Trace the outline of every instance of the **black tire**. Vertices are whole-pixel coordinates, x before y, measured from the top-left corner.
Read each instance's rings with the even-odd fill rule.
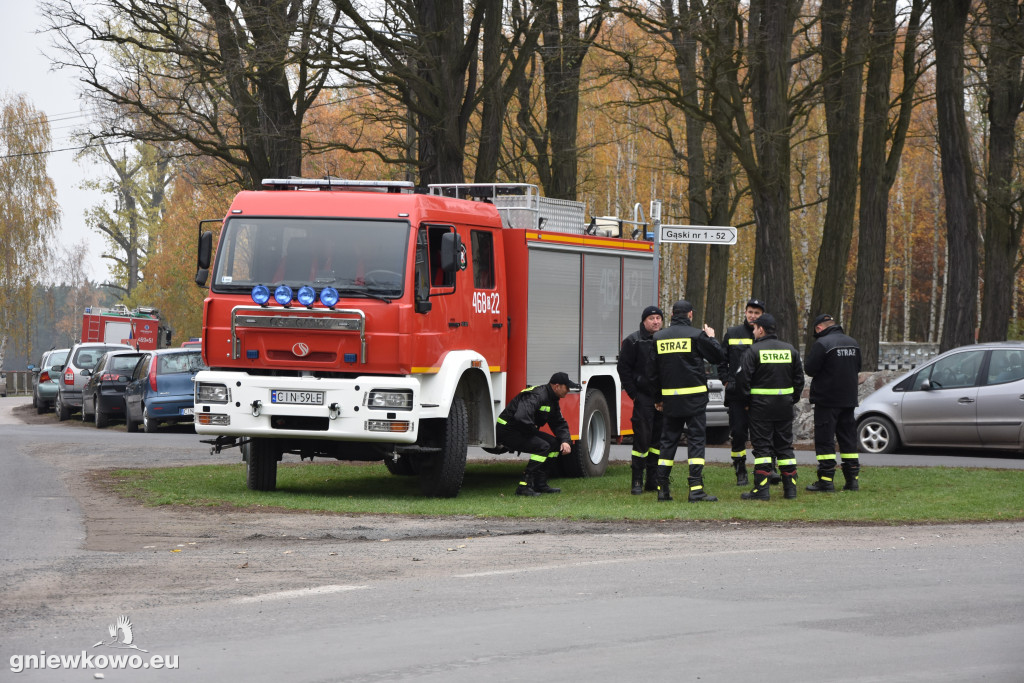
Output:
[[[887,454],[895,452],[900,444],[899,436],[893,423],[887,418],[877,415],[870,415],[860,420],[857,427],[858,443],[860,452],[875,454]]]
[[[589,389],[586,394],[582,427],[579,441],[573,445],[572,453],[565,455],[560,455],[558,459],[561,470],[564,475],[572,477],[601,477],[607,469],[613,430],[610,411],[605,396],[599,389]]]
[[[243,445],[243,453],[247,465],[246,472],[246,483],[248,489],[256,491],[272,491],[276,489],[276,479],[277,465],[281,452],[276,440],[264,438],[251,438],[248,443]]]
[[[397,476],[416,476],[418,468],[413,465],[413,457],[409,455],[399,455],[394,458],[390,456],[384,458],[383,462],[390,473]]]
[[[448,417],[443,421],[440,438],[440,452],[427,457],[423,461],[420,473],[420,486],[422,494],[429,497],[448,498],[456,497],[460,491],[464,476],[468,447],[468,420],[464,400],[460,397],[454,397]]]
[[[144,431],[151,434],[157,432],[160,421],[150,418],[147,407],[143,404],[143,418],[142,422]]]
[[[86,400],[84,393],[83,393],[81,410],[80,411],[80,416],[83,422],[91,421],[92,413],[87,413],[86,406],[87,405]]]
[[[32,405],[33,407],[38,409],[38,401],[37,397],[35,393],[33,393],[32,401]]]
[[[37,401],[36,406],[37,414],[43,414],[47,412],[48,408],[46,401]]]
[[[720,426],[718,427],[709,427],[706,431],[706,441],[708,445],[715,445],[722,444],[729,440],[730,437],[729,426]]]
[[[95,426],[98,428],[105,428],[109,423],[109,417],[104,413],[101,410],[98,403],[94,401],[95,409],[94,416]]]
[[[139,428],[139,423],[131,419],[131,417],[126,408],[126,431],[130,433],[137,433]]]
[[[61,399],[59,392],[55,402],[55,411],[57,415],[58,421],[65,421],[69,419],[71,412]]]

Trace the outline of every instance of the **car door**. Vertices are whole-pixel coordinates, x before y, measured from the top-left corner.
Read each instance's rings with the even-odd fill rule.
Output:
[[[984,384],[979,388],[977,404],[977,423],[982,445],[994,447],[1021,448],[1022,444],[1022,423],[1024,419],[1024,352],[1019,349],[993,349],[990,353],[989,362],[984,377]]]
[[[152,362],[153,354],[147,354],[136,366],[125,392],[126,411],[126,415],[131,416],[138,416],[141,420],[141,402],[145,387],[143,386],[148,380],[148,372],[150,363]]]
[[[901,409],[904,443],[910,445],[978,446],[981,442],[977,427],[977,399],[979,391],[978,380],[985,354],[985,350],[966,350],[944,356],[924,368],[916,375],[913,383],[904,394]]]

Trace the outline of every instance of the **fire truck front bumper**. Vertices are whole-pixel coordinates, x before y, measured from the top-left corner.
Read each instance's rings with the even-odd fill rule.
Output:
[[[415,443],[418,435],[420,385],[416,379],[401,377],[366,376],[350,379],[262,376],[231,372],[202,371],[195,377],[195,429],[198,434],[279,438],[293,437],[372,442]]]

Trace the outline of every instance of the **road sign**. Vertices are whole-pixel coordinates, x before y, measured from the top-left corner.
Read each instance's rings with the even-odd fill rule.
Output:
[[[661,225],[660,239],[662,243],[674,242],[730,245],[737,244],[737,228],[730,226],[671,225]]]

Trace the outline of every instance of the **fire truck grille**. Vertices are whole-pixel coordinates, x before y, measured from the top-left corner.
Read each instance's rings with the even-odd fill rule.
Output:
[[[337,362],[337,354],[332,352],[311,352],[307,355],[302,357],[297,356],[289,350],[267,350],[266,355],[269,360],[277,361],[300,362],[333,363]]]
[[[330,419],[325,417],[299,416],[291,416],[277,415],[271,417],[271,427],[275,429],[290,430],[315,431],[328,431]]]

